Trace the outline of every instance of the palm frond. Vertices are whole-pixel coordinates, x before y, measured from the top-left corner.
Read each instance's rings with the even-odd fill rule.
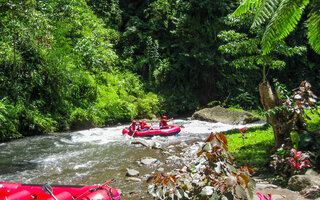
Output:
[[[246,13],[250,10],[253,10],[251,9],[259,7],[263,0],[242,0],[240,4],[236,10],[232,13],[232,16],[236,17]]]
[[[262,24],[272,16],[275,11],[278,7],[281,1],[279,0],[262,0],[261,4],[260,5],[255,13],[255,15],[252,26],[253,28],[258,26]]]
[[[320,54],[320,39],[319,41],[320,35],[320,4],[313,9],[311,11],[308,16],[309,17],[307,23],[308,21],[308,35],[309,43],[314,50],[317,54]]]
[[[282,1],[278,8],[273,15],[273,16],[267,26],[263,36],[262,41],[263,54],[266,54],[270,52],[272,47],[274,43],[275,42],[284,38],[290,34],[294,29],[298,23],[300,19],[305,7],[309,2],[309,0],[286,0]]]

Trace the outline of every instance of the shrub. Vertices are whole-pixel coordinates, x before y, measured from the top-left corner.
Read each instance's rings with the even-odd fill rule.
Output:
[[[205,141],[205,143],[197,154],[198,158],[196,164],[192,166],[188,166],[177,172],[173,172],[170,174],[159,174],[157,173],[148,179],[154,183],[149,185],[149,193],[153,195],[154,197],[162,199],[229,199],[232,197],[235,199],[245,199],[252,198],[253,183],[249,175],[254,171],[246,166],[240,169],[236,169],[234,165],[233,160],[228,150],[227,141],[226,137],[221,133],[211,133]]]
[[[273,159],[270,165],[274,168],[275,172],[285,179],[293,175],[299,174],[303,174],[305,172],[306,168],[310,168],[309,161],[309,157],[310,157],[308,153],[304,153],[295,149],[282,145],[277,151],[276,153],[271,156]]]
[[[18,113],[19,127],[18,131],[24,136],[41,134],[50,132],[55,130],[57,125],[57,122],[53,119],[51,118],[50,114],[44,114],[39,111],[35,106],[29,105],[28,106],[30,107],[28,107],[24,105],[19,105],[17,109],[18,109]]]
[[[5,140],[10,139],[18,138],[22,136],[18,131],[18,124],[17,115],[17,111],[14,106],[10,104],[4,100],[1,100],[0,103],[0,142]]]
[[[93,126],[94,120],[94,116],[90,113],[89,109],[87,110],[81,108],[77,108],[71,113],[70,120],[70,128],[72,129],[87,128]]]

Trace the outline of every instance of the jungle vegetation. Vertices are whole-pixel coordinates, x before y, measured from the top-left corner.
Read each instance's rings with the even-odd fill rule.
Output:
[[[290,33],[276,41],[277,47],[268,52],[260,42],[264,37],[265,24],[251,28],[252,23],[256,21],[252,10],[246,9],[238,17],[230,16],[240,4],[236,1],[226,0],[217,1],[207,0],[202,1],[190,0],[61,0],[57,1],[39,0],[0,0],[0,141],[48,132],[107,125],[116,122],[128,121],[137,118],[152,118],[163,114],[172,115],[182,114],[209,105],[236,106],[246,109],[262,110],[259,95],[259,83],[266,78],[271,81],[274,79],[292,89],[298,86],[304,79],[312,84],[312,89],[316,95],[320,88],[318,47],[310,33],[319,34],[307,22],[317,21],[308,14],[318,7],[317,3],[304,4],[306,12],[301,13]]]

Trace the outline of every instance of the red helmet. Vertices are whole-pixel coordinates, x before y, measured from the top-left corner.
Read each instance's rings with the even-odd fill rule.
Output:
[[[144,123],[142,122],[144,121],[139,121],[140,124]]]
[[[143,122],[143,124],[148,124],[145,122]]]
[[[136,124],[136,121],[132,121],[132,124]]]
[[[167,116],[164,116],[161,118],[166,119],[167,119]]]

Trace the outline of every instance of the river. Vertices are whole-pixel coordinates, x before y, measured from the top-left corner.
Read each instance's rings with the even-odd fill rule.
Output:
[[[122,129],[129,125],[121,125],[112,127],[96,128],[65,133],[52,133],[40,136],[28,137],[0,144],[0,182],[14,182],[30,184],[42,184],[47,182],[51,184],[64,184],[81,185],[102,184],[113,178],[117,179],[109,185],[121,191],[123,199],[150,199],[146,193],[146,187],[145,180],[142,185],[135,182],[127,181],[125,176],[127,168],[134,169],[140,171],[140,177],[145,177],[156,169],[149,167],[138,165],[138,161],[145,157],[151,157],[156,158],[163,163],[168,155],[162,154],[160,150],[143,147],[138,147],[131,144],[132,138],[126,135],[122,135]],[[169,144],[178,144],[182,142],[190,143],[196,141],[202,141],[208,136],[210,132],[218,132],[243,127],[243,125],[232,125],[220,123],[214,123],[188,119],[175,119],[173,124],[181,126],[182,130],[178,137],[177,136],[161,137],[158,136],[147,139],[156,141],[164,145]],[[160,166],[166,170],[176,167],[163,164]]]

